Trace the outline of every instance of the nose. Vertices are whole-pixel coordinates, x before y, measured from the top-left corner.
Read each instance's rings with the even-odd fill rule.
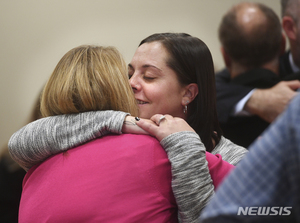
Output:
[[[138,81],[138,80],[134,74],[129,80],[129,82],[131,86],[135,93],[136,90],[137,92],[139,88],[140,90],[140,85]]]

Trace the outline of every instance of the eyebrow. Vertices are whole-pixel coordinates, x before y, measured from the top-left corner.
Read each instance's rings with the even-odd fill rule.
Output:
[[[141,67],[143,68],[148,68],[150,67],[160,70],[158,71],[162,71],[163,70],[153,65],[147,64],[146,64]],[[134,69],[132,65],[130,64],[128,64],[129,68]]]

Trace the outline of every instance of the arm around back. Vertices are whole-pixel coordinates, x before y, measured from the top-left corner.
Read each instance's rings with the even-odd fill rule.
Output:
[[[12,135],[9,141],[9,151],[13,159],[26,170],[27,170],[34,165],[41,162],[52,155],[62,152],[91,140],[107,134],[110,132],[118,134],[121,134],[121,131],[125,117],[127,113],[115,111],[100,111],[96,112],[88,112],[76,114],[53,116],[41,119],[31,123],[25,126]]]

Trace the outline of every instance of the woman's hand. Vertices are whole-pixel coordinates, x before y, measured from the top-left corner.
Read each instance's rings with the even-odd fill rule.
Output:
[[[149,133],[144,130],[137,125],[136,123],[137,121],[135,117],[131,116],[126,116],[125,120],[124,121],[122,129],[122,133],[139,134],[145,134],[149,135]],[[154,123],[151,120],[143,119],[144,122]],[[140,120],[140,118],[137,119]]]
[[[178,132],[185,131],[190,131],[195,132],[184,119],[171,116],[172,115],[166,115],[156,114],[150,118],[151,122],[150,121],[145,119],[141,119],[138,121],[136,121],[136,124],[145,131],[149,133],[150,135],[154,136],[160,141],[171,134]]]

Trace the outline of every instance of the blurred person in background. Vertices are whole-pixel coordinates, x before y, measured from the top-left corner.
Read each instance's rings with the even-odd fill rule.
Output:
[[[219,29],[219,38],[222,45],[221,51],[228,71],[230,75],[230,83],[239,86],[247,88],[265,89],[270,88],[277,84],[282,80],[291,80],[300,79],[300,73],[294,75],[290,75],[281,78],[279,74],[279,57],[285,53],[285,37],[282,31],[281,24],[279,18],[271,8],[259,3],[254,3],[244,2],[234,5],[223,17]],[[233,142],[246,148],[268,127],[269,123],[257,115],[253,115],[245,111],[238,114],[232,114],[225,122],[221,121],[220,123],[225,137],[229,138]],[[236,94],[240,94],[237,90]]]
[[[281,24],[290,44],[290,50],[281,56],[279,60],[279,77],[281,81],[277,84],[270,88],[264,89],[255,88],[251,86],[246,86],[232,83],[229,71],[225,69],[216,74],[217,106],[219,121],[222,123],[226,123],[231,116],[240,115],[246,112],[247,114],[260,116],[259,117],[269,123],[275,120],[277,116],[283,112],[291,99],[297,95],[296,91],[300,86],[300,81],[293,77],[294,75],[298,75],[300,64],[299,60],[300,36],[299,13],[300,7],[299,0],[281,0],[282,20]],[[291,81],[283,81],[285,80],[293,80]]]
[[[18,223],[18,212],[22,189],[22,182],[26,172],[21,166],[12,159],[9,153],[7,144],[5,144],[1,150],[0,157],[0,223]],[[40,97],[38,97],[35,103],[28,122],[29,123],[41,118],[42,118],[40,111]]]

